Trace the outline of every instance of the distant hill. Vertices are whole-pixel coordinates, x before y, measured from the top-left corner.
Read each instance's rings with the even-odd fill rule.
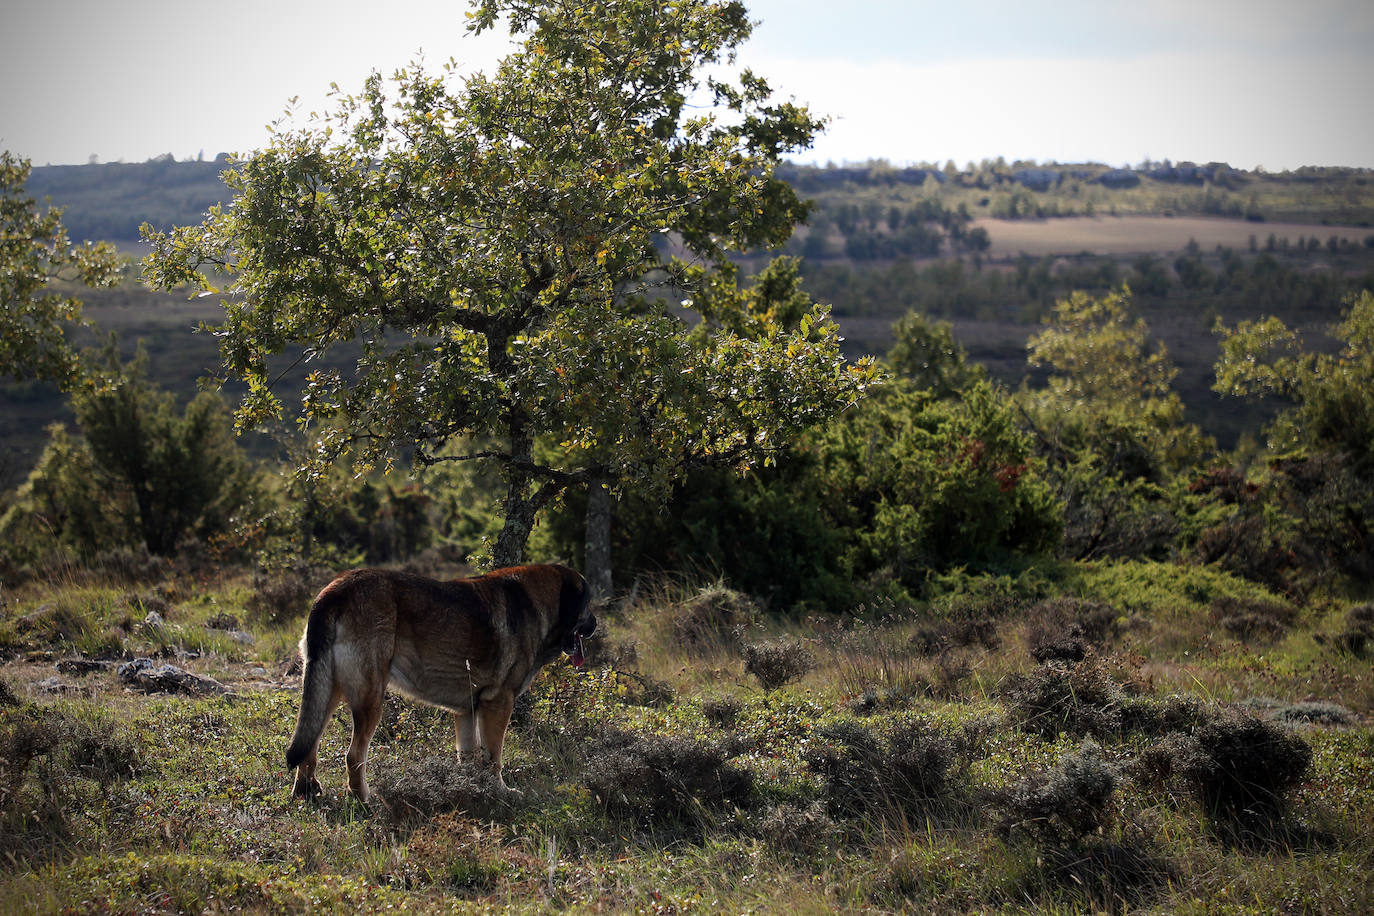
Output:
[[[999,159],[958,167],[951,163],[895,167],[881,160],[862,164],[824,167],[784,163],[778,173],[804,196],[815,198],[820,226],[839,226],[831,247],[811,243],[806,256],[932,256],[959,250],[959,232],[949,235],[951,227],[983,216],[1006,219],[1129,214],[1198,215],[1350,226],[1374,226],[1374,170],[1315,167],[1280,173],[1245,171],[1223,163],[1147,162],[1129,170],[1096,163],[1061,165]],[[199,223],[207,208],[228,198],[219,174],[229,165],[227,153],[206,161],[176,161],[170,154],[144,162],[33,167],[29,194],[66,208],[65,222],[74,239],[134,241],[144,221],[160,229]],[[850,243],[854,223],[863,221],[896,223],[888,235],[898,238],[906,225],[941,223],[939,231],[923,229],[894,244],[881,241],[884,232]],[[808,234],[803,233],[795,246],[799,253]]]
[[[1220,163],[1147,163],[1129,170],[1098,164],[1060,165],[998,160],[966,165],[894,167],[882,161],[826,168],[785,164],[780,174],[816,205],[810,220],[783,250],[804,257],[803,273],[810,293],[833,306],[851,356],[887,351],[892,322],[910,308],[950,322],[971,356],[1010,386],[1026,377],[1025,343],[1055,301],[1075,289],[1099,292],[1129,283],[1136,306],[1180,366],[1177,387],[1193,418],[1227,445],[1264,422],[1265,411],[1218,398],[1209,388],[1216,345],[1211,323],[1275,314],[1316,340],[1339,315],[1347,295],[1374,286],[1374,228],[1374,170],[1313,168],[1278,174],[1237,170]],[[228,158],[179,162],[166,155],[145,163],[34,167],[28,187],[31,196],[67,208],[63,219],[73,238],[133,244],[144,221],[160,229],[199,223],[208,208],[229,198],[220,177]],[[152,377],[171,390],[189,396],[196,380],[218,361],[213,336],[191,333],[198,322],[214,323],[221,313],[215,300],[152,294],[133,279],[118,290],[78,291],[100,332],[118,330],[126,353],[141,339],[149,350]],[[44,439],[43,424],[66,417],[65,399],[51,385],[0,383],[0,484],[11,484],[29,468]]]
[[[220,176],[228,166],[228,154],[223,154],[210,161],[176,161],[170,154],[141,163],[119,163],[33,167],[27,187],[31,197],[67,208],[63,220],[73,240],[104,240],[125,243],[138,240],[143,222],[164,230],[176,225],[199,224],[208,208],[230,198]]]

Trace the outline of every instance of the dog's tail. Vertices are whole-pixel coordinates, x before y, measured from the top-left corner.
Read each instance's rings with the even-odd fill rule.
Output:
[[[294,733],[285,757],[288,770],[294,770],[316,746],[324,729],[331,705],[334,689],[332,649],[335,637],[334,605],[340,598],[332,588],[326,588],[313,602],[300,648],[304,666],[301,704]]]

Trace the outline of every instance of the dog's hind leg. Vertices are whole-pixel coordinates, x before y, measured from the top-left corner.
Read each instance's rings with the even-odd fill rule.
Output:
[[[384,695],[383,689],[355,704],[351,704],[353,723],[351,742],[346,756],[349,790],[359,801],[367,803],[369,795],[365,774],[366,760],[371,739],[381,719]]]
[[[322,788],[316,776],[318,761],[318,750],[322,735],[322,730],[307,748],[304,756],[297,765],[293,787],[293,796],[299,798],[312,799],[322,794]],[[326,722],[342,699],[336,694],[329,699],[324,709],[323,717]]]

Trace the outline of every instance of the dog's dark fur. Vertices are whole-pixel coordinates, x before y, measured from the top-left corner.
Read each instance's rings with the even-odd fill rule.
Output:
[[[480,746],[482,756],[500,780],[502,746],[516,696],[524,692],[539,669],[565,651],[580,663],[580,641],[595,630],[586,583],[578,573],[563,566],[531,565],[498,570],[483,576],[444,582],[395,571],[372,569],[353,570],[337,577],[314,599],[301,645],[304,670],[301,708],[285,762],[296,771],[293,794],[309,798],[322,791],[315,775],[319,742],[328,718],[340,702],[347,702],[353,717],[352,740],[347,754],[348,788],[360,801],[368,800],[365,766],[369,743],[381,717],[384,695],[388,685],[402,694],[454,712],[458,757],[471,758]]]

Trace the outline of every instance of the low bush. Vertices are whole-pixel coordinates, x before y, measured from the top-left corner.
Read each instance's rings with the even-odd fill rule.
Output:
[[[702,712],[707,721],[714,726],[723,730],[729,730],[734,728],[743,705],[736,697],[727,694],[717,697],[706,698],[702,702]]]
[[[1211,606],[1211,618],[1231,635],[1243,641],[1274,639],[1286,632],[1296,616],[1296,609],[1290,604],[1278,601],[1251,600],[1226,596],[1213,599]]]
[[[727,761],[727,755],[717,746],[680,736],[644,735],[610,729],[590,745],[582,774],[583,782],[609,815],[652,826],[680,826],[700,830],[710,814],[748,804],[755,790],[752,775]]]
[[[502,788],[490,769],[445,755],[427,758],[404,765],[394,764],[379,770],[375,779],[376,791],[388,816],[394,823],[410,826],[439,815],[455,813],[485,821],[499,821],[507,818],[515,806],[517,797]]]
[[[818,730],[816,743],[803,754],[806,764],[824,780],[826,798],[830,811],[843,817],[870,814],[893,817],[932,806],[952,795],[960,761],[954,742],[933,727],[917,720],[905,720],[883,733],[852,720],[842,720]]]
[[[1243,713],[1227,712],[1214,717],[1194,730],[1190,740],[1175,743],[1173,768],[1193,792],[1210,818],[1220,825],[1243,832],[1268,830],[1281,824],[1288,807],[1288,794],[1302,782],[1312,762],[1312,750],[1306,741],[1288,729]]]
[[[990,616],[980,615],[973,617],[939,621],[921,626],[910,638],[909,645],[919,653],[926,656],[936,656],[949,649],[977,646],[994,651],[1000,644],[1000,636],[996,619]]]
[[[1129,696],[1124,698],[1121,707],[1121,731],[1128,733],[1136,733],[1151,737],[1159,737],[1175,732],[1187,732],[1205,722],[1212,713],[1209,707],[1202,701],[1192,696],[1172,695],[1162,698]]]
[[[1119,611],[1107,603],[1074,598],[1057,598],[1038,603],[1027,611],[1028,625],[1028,639],[1031,655],[1038,662],[1058,661],[1081,662],[1090,649],[1101,647],[1118,629]]]
[[[1350,609],[1346,615],[1344,628],[1335,638],[1335,644],[1342,650],[1363,658],[1374,641],[1374,603],[1366,603]]]
[[[1102,831],[1110,822],[1113,796],[1118,780],[1116,769],[1103,758],[1101,749],[1094,741],[1084,741],[1077,750],[1065,754],[1053,769],[1033,774],[1000,794],[998,803],[1002,813],[1000,831],[1009,836],[1025,836],[1045,846],[1079,845],[1091,835]]]
[[[1070,665],[1054,662],[1040,665],[1014,683],[1006,697],[1014,719],[1022,728],[1047,740],[1052,740],[1061,733],[1077,736],[1090,735],[1101,736],[1119,731],[1122,724],[1122,708],[1126,698],[1120,687],[1110,676],[1100,657],[1090,655],[1081,661]]]
[[[747,645],[743,649],[745,673],[754,675],[765,689],[773,690],[801,677],[814,668],[816,663],[812,652],[799,640],[781,640]]]
[[[839,833],[838,825],[829,816],[820,802],[814,802],[805,807],[785,803],[772,808],[758,823],[757,829],[759,836],[775,849],[802,854],[830,847]]]
[[[670,623],[670,632],[675,642],[694,651],[701,652],[737,644],[740,636],[745,629],[758,623],[761,612],[756,602],[749,596],[718,583],[702,589],[695,595],[674,607]]]

